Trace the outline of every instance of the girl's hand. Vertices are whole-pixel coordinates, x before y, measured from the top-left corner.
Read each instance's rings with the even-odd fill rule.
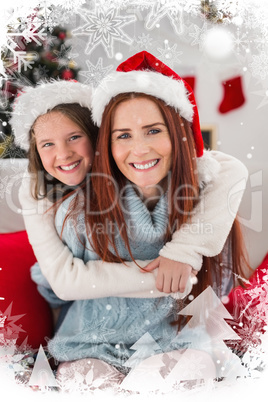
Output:
[[[199,271],[194,270],[189,264],[187,264],[172,260],[160,256],[140,270],[143,272],[150,272],[157,268],[158,268],[158,271],[156,279],[156,288],[160,291],[166,293],[173,293],[178,292],[182,293],[185,291],[187,282],[188,282],[190,276],[195,277]]]

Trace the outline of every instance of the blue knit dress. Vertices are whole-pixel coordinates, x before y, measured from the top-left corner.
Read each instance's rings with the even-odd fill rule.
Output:
[[[171,344],[177,333],[177,327],[171,324],[177,318],[176,301],[170,295],[158,298],[128,298],[110,297],[91,300],[80,300],[69,303],[67,312],[53,339],[49,341],[48,346],[49,352],[59,361],[70,361],[85,358],[95,358],[103,360],[126,374],[128,368],[123,365],[135,351],[131,347],[146,333],[152,341],[152,345],[146,343],[145,352],[143,349],[143,359],[153,354],[172,350]],[[163,195],[151,213],[135,192],[132,186],[128,185],[126,190],[124,202],[124,212],[129,231],[130,246],[135,259],[149,260],[158,257],[159,250],[163,247],[165,234],[168,220],[167,196]],[[91,246],[86,234],[83,213],[77,217],[76,230],[70,220],[64,225],[63,238],[64,243],[69,247],[74,256],[86,261],[99,259]],[[60,233],[72,196],[63,202],[56,215],[56,225]],[[118,251],[124,260],[130,260],[129,254],[120,236],[120,228],[114,226],[109,229],[115,231]],[[57,306],[57,298],[48,285],[40,286],[41,281],[39,277],[39,290],[52,305]],[[93,282],[87,286],[95,286]],[[62,304],[62,301],[58,300],[58,305]],[[107,229],[98,227],[98,230]]]

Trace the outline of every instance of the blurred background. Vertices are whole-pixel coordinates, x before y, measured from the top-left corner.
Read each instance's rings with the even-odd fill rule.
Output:
[[[239,214],[244,229],[251,262],[254,268],[260,263],[268,250],[268,166],[266,157],[268,112],[268,5],[266,0],[158,0],[154,1],[146,0],[59,0],[55,2],[30,0],[26,5],[17,4],[16,0],[10,0],[8,7],[2,5],[0,21],[1,58],[0,71],[1,82],[0,101],[0,159],[18,159],[27,157],[15,143],[9,123],[10,110],[18,91],[25,85],[35,86],[42,80],[52,78],[69,80],[73,79],[96,86],[104,76],[133,54],[145,50],[155,55],[189,82],[194,91],[199,110],[202,129],[207,147],[233,155],[242,161],[249,169],[249,179]],[[4,174],[0,182],[0,199],[7,191]]]

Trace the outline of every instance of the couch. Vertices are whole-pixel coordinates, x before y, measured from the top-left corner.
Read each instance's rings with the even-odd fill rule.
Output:
[[[35,283],[31,280],[30,273],[30,268],[36,261],[36,259],[26,233],[23,219],[20,209],[20,204],[18,198],[18,190],[20,186],[23,173],[27,166],[27,159],[0,159],[0,344],[9,341],[15,343],[18,347],[35,349],[39,348],[40,344],[46,345],[47,339],[53,335],[53,320],[51,310],[47,303],[38,292]]]

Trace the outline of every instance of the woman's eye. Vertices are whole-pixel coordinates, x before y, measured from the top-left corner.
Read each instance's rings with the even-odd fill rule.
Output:
[[[130,138],[130,135],[127,133],[125,133],[120,135],[116,138],[119,139],[125,139]]]
[[[160,132],[160,129],[151,129],[149,132],[149,134],[156,134]]]

